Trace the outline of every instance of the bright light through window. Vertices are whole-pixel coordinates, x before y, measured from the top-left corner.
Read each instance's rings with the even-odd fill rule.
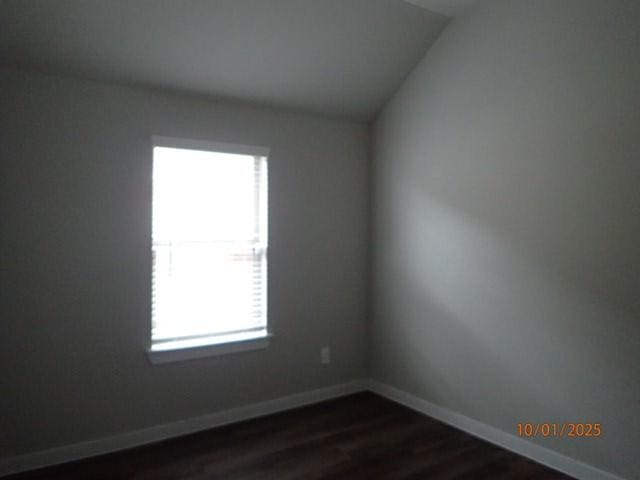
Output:
[[[153,153],[153,216],[152,239],[153,272],[152,285],[152,349],[159,350],[219,343],[266,335],[267,199],[267,160],[265,155],[236,154],[200,149],[155,146]]]

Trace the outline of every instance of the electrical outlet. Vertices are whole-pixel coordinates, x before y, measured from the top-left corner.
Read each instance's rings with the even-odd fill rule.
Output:
[[[320,349],[320,360],[321,364],[329,364],[331,360],[331,352],[330,347],[326,346]]]

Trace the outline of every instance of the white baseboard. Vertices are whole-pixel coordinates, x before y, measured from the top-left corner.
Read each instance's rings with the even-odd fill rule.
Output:
[[[393,401],[482,439],[523,456],[580,480],[626,480],[620,477],[533,443],[525,439],[506,432],[445,408],[438,406],[414,395],[371,379],[368,383],[369,390]]]
[[[224,425],[267,415],[363,391],[368,390],[487,441],[581,480],[626,480],[620,477],[538,445],[526,440],[450,410],[431,403],[412,394],[373,380],[358,380],[350,382],[235,408],[198,417],[108,437],[13,457],[0,460],[0,476],[12,474],[136,447]]]
[[[291,395],[210,414],[104,438],[92,440],[4,459],[0,459],[0,476],[12,474],[127,449],[224,425],[267,415],[367,390],[368,381],[360,380]]]

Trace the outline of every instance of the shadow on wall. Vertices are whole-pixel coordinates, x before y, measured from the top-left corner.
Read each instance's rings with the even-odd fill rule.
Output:
[[[597,301],[558,273],[554,266],[541,264],[507,236],[429,195],[424,189],[408,180],[406,189],[396,191],[400,215],[393,216],[384,234],[385,251],[380,255],[378,267],[389,272],[377,286],[384,291],[377,310],[379,318],[394,319],[376,323],[377,372],[382,380],[396,378],[399,387],[416,393],[433,402],[515,434],[517,422],[602,422],[607,442],[589,439],[556,439],[533,440],[545,446],[595,465],[607,465],[634,464],[630,446],[640,444],[640,431],[631,426],[637,424],[637,403],[640,396],[640,361],[632,364],[639,350],[640,324],[629,311]]]

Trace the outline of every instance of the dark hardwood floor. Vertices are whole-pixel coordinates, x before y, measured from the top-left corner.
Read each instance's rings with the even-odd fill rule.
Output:
[[[558,480],[571,478],[473,437],[373,394],[361,393],[355,395],[138,448],[9,477],[6,480],[115,479],[182,479],[197,480],[206,479],[245,480],[276,479],[280,480],[297,479],[314,480],[325,479],[376,480],[391,479],[422,480],[515,479]]]

